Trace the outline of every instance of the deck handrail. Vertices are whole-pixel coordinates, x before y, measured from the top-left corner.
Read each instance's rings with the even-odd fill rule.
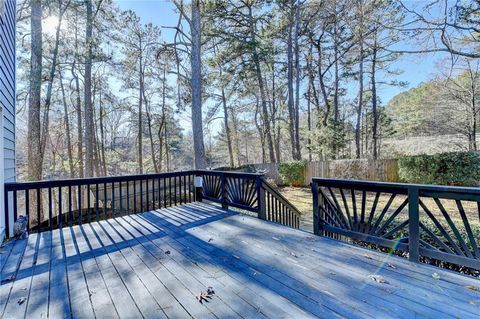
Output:
[[[224,171],[208,170],[197,170],[196,174],[203,177],[203,189],[202,196],[208,200],[220,203],[225,210],[230,206],[256,213],[259,218],[295,228],[299,228],[300,218],[300,212],[284,197],[269,184],[265,179],[263,173],[251,173]]]
[[[69,225],[77,224],[160,208],[168,207],[179,204],[206,199],[221,203],[223,208],[230,206],[254,212],[261,218],[266,219],[266,208],[264,196],[276,197],[282,203],[277,205],[282,212],[274,221],[297,228],[299,218],[296,212],[279,193],[275,194],[269,189],[265,190],[263,174],[240,172],[209,170],[187,170],[174,172],[117,176],[17,182],[5,183],[4,190],[7,237],[12,237],[12,226],[20,214],[29,216],[26,227],[31,231],[38,231],[60,227],[65,223]],[[196,176],[203,177],[203,187],[196,187],[194,182]],[[211,183],[216,180],[219,184]]]
[[[480,189],[471,187],[394,183],[324,178],[312,178],[312,187],[314,222],[314,233],[343,240],[355,240],[391,249],[407,252],[410,260],[415,262],[426,261],[449,263],[480,270]],[[367,206],[367,201],[371,201],[369,209]]]

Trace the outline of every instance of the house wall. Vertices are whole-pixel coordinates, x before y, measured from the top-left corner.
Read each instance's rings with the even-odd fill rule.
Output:
[[[15,181],[15,92],[16,88],[15,83],[16,56],[15,51],[16,4],[16,0],[0,0],[0,88],[1,126],[3,129],[0,133],[0,161],[3,160],[0,164],[0,178],[6,182],[10,182]],[[0,183],[0,241],[3,240],[5,223],[3,193],[3,183]]]

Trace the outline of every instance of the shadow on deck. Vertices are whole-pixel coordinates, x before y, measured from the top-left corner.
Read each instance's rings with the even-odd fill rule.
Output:
[[[480,282],[475,279],[424,265],[412,263],[400,258],[367,250],[230,211],[224,211],[215,206],[199,202],[164,209],[30,235],[28,240],[10,241],[1,251],[0,318],[187,318],[305,318],[309,317],[386,318],[480,318]],[[208,287],[214,290],[201,304],[197,299],[199,293],[207,291]]]

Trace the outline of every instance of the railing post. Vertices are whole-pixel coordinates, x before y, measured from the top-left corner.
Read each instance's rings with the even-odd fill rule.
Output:
[[[257,202],[257,206],[258,218],[261,219],[266,220],[266,208],[265,195],[265,191],[263,187],[262,186],[263,180],[263,176],[257,176],[256,179]]]
[[[221,174],[220,176],[221,190],[221,201],[222,209],[228,210],[228,200],[227,187],[226,176],[225,174]]]
[[[319,216],[320,212],[319,202],[318,183],[312,180],[311,187],[313,199],[313,231],[315,235],[321,235],[320,230],[320,220]]]
[[[419,262],[419,226],[419,191],[418,187],[408,187],[408,203],[409,225],[409,239],[408,243],[409,251],[409,260],[413,262]]]
[[[203,179],[201,175],[195,175],[194,181],[195,195],[195,201],[202,202],[203,192]]]

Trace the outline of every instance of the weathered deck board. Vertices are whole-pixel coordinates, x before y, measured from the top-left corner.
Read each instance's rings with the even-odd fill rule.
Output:
[[[0,318],[210,318],[305,318],[310,317],[333,318],[337,317],[356,318],[480,318],[480,292],[468,288],[480,287],[480,280],[424,265],[413,264],[401,258],[371,251],[229,211],[204,203],[195,203],[170,208],[31,235],[28,240],[9,242],[3,249],[0,264],[2,281],[13,276],[0,285]],[[196,294],[212,286],[216,293],[209,301],[202,304],[196,300]],[[388,283],[377,283],[367,277],[372,274],[382,275]],[[439,273],[440,279],[432,279],[433,272]],[[25,303],[17,302],[26,297]]]

